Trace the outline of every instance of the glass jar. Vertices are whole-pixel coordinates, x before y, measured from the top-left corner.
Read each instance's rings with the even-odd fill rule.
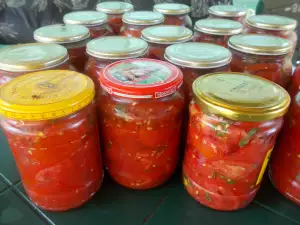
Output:
[[[0,93],[0,102],[1,126],[6,136],[21,176],[23,186],[30,199],[40,208],[51,211],[63,211],[80,206],[92,197],[100,187],[103,177],[103,169],[101,159],[95,102],[93,100],[95,94],[94,85],[91,79],[74,71],[58,70],[50,70],[23,75],[2,86]]]
[[[17,45],[1,50],[0,55],[0,86],[19,76],[30,72],[37,71],[52,69],[66,69],[64,70],[72,69],[69,65],[69,59],[67,49],[62,46],[54,44],[33,43],[29,44],[23,44]]]
[[[134,9],[133,5],[129,3],[125,2],[113,1],[109,2],[104,2],[97,4],[96,10],[103,13],[106,13],[108,17],[108,23],[113,30],[114,32],[114,34],[118,35],[122,26],[122,17],[124,13],[133,11]]]
[[[239,22],[244,25],[247,12],[247,11],[245,8],[237,6],[231,5],[214,5],[209,8],[208,12],[211,18],[229,19],[232,20]]]
[[[85,64],[88,58],[86,54],[85,55],[86,49],[86,45],[90,38],[89,29],[81,25],[77,25],[65,24],[67,25],[59,24],[52,25],[41,27],[34,31],[34,39],[39,42],[46,43],[53,43],[60,44],[67,48],[69,55],[70,59],[70,63],[81,73],[84,69]]]
[[[193,40],[195,42],[203,42],[215,44],[220,45],[227,48],[228,46],[228,40],[231,36],[235,35],[240,34],[243,32],[243,26],[241,23],[231,20],[223,19],[211,18],[209,19],[205,19],[199,20],[195,23],[195,27],[194,28],[195,32]]]
[[[157,12],[147,11],[135,11],[133,12],[129,12],[124,14],[122,18],[123,24],[120,34],[120,35],[124,36],[135,37],[141,38],[141,31],[145,28],[149,27],[150,26],[161,24],[164,22],[164,18],[163,14]]]
[[[107,16],[106,14],[100,12],[90,11],[79,11],[75,12],[72,12],[65,15],[64,14],[63,20],[65,24],[70,24],[81,25],[86,27],[89,29],[90,35],[92,39],[108,35],[112,35],[113,33],[112,28],[108,25],[108,21]]]
[[[234,72],[243,72],[258,76],[263,77],[276,83],[280,85],[285,88],[287,88],[289,84],[292,74],[292,63],[290,58],[288,55],[292,50],[292,46],[290,42],[285,39],[280,38],[275,36],[268,35],[252,34],[247,34],[243,35],[239,35],[231,37],[228,42],[229,48],[233,54],[233,58],[231,64],[231,70]]]
[[[192,21],[189,15],[190,11],[190,7],[188,5],[176,3],[162,3],[154,5],[153,10],[153,11],[162,13],[165,17],[164,24],[169,25],[184,26],[190,29],[192,29]]]
[[[284,89],[267,80],[247,74],[235,73],[216,73],[203,76],[197,79],[193,84],[194,101],[190,103],[189,131],[183,166],[183,182],[188,193],[197,201],[206,206],[220,211],[233,211],[247,206],[254,198],[259,188],[275,142],[283,123],[283,117],[287,110],[290,102],[290,97]]]
[[[96,92],[97,94],[99,89],[100,83],[100,76],[105,66],[117,61],[125,59],[143,57],[148,51],[148,43],[138,38],[131,37],[115,36],[108,36],[110,37],[105,37],[97,39],[90,41],[87,45],[87,54],[89,55],[89,59],[86,65],[85,74],[92,78],[96,86]]]
[[[182,73],[178,68],[165,62],[156,60],[142,58],[121,61],[113,63],[106,67],[100,77],[100,81],[103,88],[99,98],[99,115],[104,143],[104,158],[106,166],[111,177],[118,183],[126,187],[134,189],[148,189],[161,185],[171,176],[175,169],[179,158],[179,144],[181,129],[181,124],[184,101],[184,97],[180,88],[182,85]]]
[[[142,39],[143,39],[148,42],[149,46],[149,58],[161,60],[164,60],[165,49],[169,46],[173,44],[187,42],[191,40],[193,36],[193,32],[189,29],[185,27],[176,26],[172,25],[156,25],[158,26],[154,26],[146,28],[142,31]]]

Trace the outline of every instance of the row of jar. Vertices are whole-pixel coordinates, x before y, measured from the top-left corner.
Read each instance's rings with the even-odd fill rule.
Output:
[[[157,60],[141,58],[118,61],[107,66],[99,76],[99,86],[95,100],[95,85],[89,77],[73,71],[61,70],[40,71],[20,76],[3,85],[0,89],[0,102],[1,126],[7,138],[21,176],[26,193],[37,206],[50,211],[63,211],[80,206],[92,197],[100,188],[104,174],[102,159],[109,174],[116,182],[126,187],[136,189],[148,189],[161,185],[169,179],[178,164],[180,140],[186,140],[183,167],[183,181],[186,189],[191,196],[202,204],[217,210],[235,210],[247,206],[253,199],[259,188],[278,134],[283,124],[283,117],[287,112],[290,102],[290,95],[279,85],[260,77],[242,73],[222,72],[200,76],[193,83],[191,88],[183,83],[185,74],[177,67],[169,63]],[[292,115],[285,124],[285,129],[278,144],[271,172],[272,178],[276,187],[294,201],[299,203],[299,158],[298,131],[299,98],[295,97],[291,109]],[[185,93],[189,93],[192,88],[193,100],[185,99]],[[101,141],[100,149],[99,136]]]

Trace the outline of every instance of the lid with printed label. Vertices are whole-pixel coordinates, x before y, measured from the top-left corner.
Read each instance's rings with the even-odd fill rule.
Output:
[[[141,58],[139,59],[130,59],[116,62],[108,65],[100,76],[100,82],[103,88],[109,93],[113,95],[128,98],[137,98],[141,99],[160,98],[173,94],[179,89],[183,81],[183,73],[175,66],[166,62],[151,59]]]
[[[76,12],[72,12],[65,15],[64,15],[63,19],[64,23],[69,24],[81,25],[86,26],[92,26],[101,25],[107,23],[107,15],[104,13],[93,11],[78,11]]]
[[[134,8],[132,4],[126,2],[114,1],[107,1],[109,2],[104,2],[97,4],[96,10],[100,12],[102,12],[108,14],[122,14],[128,12],[133,11]]]

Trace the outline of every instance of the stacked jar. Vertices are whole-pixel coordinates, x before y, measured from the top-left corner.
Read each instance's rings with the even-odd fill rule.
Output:
[[[211,18],[215,18],[228,19],[240,22],[242,25],[243,23],[244,25],[247,12],[245,8],[237,6],[231,5],[214,5],[216,6],[211,6],[208,11]]]

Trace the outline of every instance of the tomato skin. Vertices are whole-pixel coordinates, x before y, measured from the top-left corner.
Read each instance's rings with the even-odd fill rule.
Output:
[[[102,25],[89,27],[88,26],[91,37],[91,39],[99,38],[104,36],[113,35],[114,33],[112,29],[109,24],[106,24]]]
[[[123,14],[107,14],[108,18],[108,23],[112,29],[115,35],[119,35],[121,28],[123,24],[122,19]]]

